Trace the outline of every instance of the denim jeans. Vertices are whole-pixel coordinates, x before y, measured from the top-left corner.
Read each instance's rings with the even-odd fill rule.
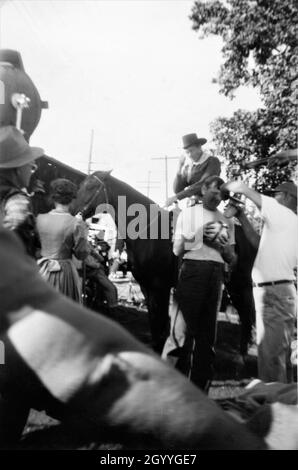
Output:
[[[181,269],[176,293],[179,305],[186,323],[186,339],[181,356],[176,367],[186,375],[198,386],[204,390],[208,390],[213,373],[214,349],[214,345],[216,337],[216,327],[217,315],[220,304],[222,291],[223,271],[223,264],[214,261],[184,260]]]
[[[293,379],[293,367],[290,360],[291,352],[291,343],[294,339],[294,334],[296,318],[296,290],[293,284],[287,284],[285,283],[272,286],[254,287],[254,295],[256,310],[256,324],[258,355],[258,370],[259,378],[265,382],[273,382],[290,383]]]

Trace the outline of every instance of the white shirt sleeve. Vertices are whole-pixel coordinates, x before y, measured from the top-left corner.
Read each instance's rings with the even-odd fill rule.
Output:
[[[176,223],[175,231],[174,233],[173,240],[176,240],[181,239],[182,233],[182,212],[179,213]]]
[[[288,213],[289,209],[288,209],[276,201],[274,198],[262,195],[261,198],[262,200],[261,215],[264,220],[267,224],[269,226],[275,229],[279,229],[283,228],[284,224],[288,224]]]

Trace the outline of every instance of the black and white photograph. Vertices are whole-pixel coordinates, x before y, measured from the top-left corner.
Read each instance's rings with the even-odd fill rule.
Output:
[[[36,451],[94,451],[81,454],[81,463],[91,455],[96,465],[121,465],[127,468],[145,465],[211,465],[203,451],[298,450],[297,327],[297,278],[298,244],[297,201],[298,4],[293,0],[0,0],[0,452],[29,455]]]

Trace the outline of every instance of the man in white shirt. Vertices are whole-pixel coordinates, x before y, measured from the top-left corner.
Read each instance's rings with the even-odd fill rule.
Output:
[[[256,317],[259,378],[266,382],[278,381],[286,383],[292,381],[292,368],[290,360],[291,348],[291,342],[294,338],[294,333],[296,313],[296,295],[294,270],[297,266],[297,248],[298,232],[296,211],[297,207],[297,186],[291,182],[282,183],[275,190],[275,198],[262,195],[248,187],[242,181],[232,181],[225,185],[226,189],[232,192],[241,193],[253,201],[260,210],[264,221],[264,225],[259,247],[252,271],[252,277],[254,285],[254,295],[256,310]]]
[[[212,365],[214,357],[214,345],[216,333],[216,320],[221,298],[224,266],[224,262],[232,262],[235,256],[234,251],[234,226],[217,208],[221,200],[220,186],[224,183],[218,176],[209,176],[202,185],[202,204],[185,208],[178,216],[175,232],[173,250],[177,256],[182,255],[183,257],[176,293],[179,307],[182,312],[186,325],[186,340],[176,367],[191,378],[193,382],[203,390],[208,391],[212,375]]]

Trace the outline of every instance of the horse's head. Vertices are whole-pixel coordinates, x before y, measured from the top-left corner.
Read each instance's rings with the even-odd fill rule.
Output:
[[[108,204],[109,200],[108,193],[106,185],[107,179],[109,178],[111,171],[98,171],[87,177],[80,186],[77,196],[76,200],[72,203],[71,210],[73,214],[81,213],[84,220],[94,214],[97,206],[101,204]]]

